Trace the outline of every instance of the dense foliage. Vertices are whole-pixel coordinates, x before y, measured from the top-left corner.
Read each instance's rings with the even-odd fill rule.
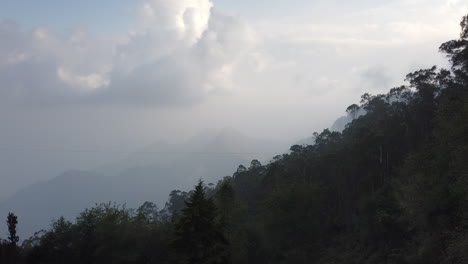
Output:
[[[385,95],[363,95],[360,104],[351,105],[346,111],[355,118],[342,133],[327,130],[314,134],[315,145],[292,146],[289,153],[277,156],[266,166],[254,159],[249,168],[241,166],[233,176],[224,178],[217,186],[208,189],[201,181],[192,192],[173,191],[164,209],[159,211],[154,204],[147,202],[136,211],[109,204],[101,205],[85,211],[72,223],[62,218],[54,222],[50,230],[44,231],[25,241],[13,258],[18,262],[33,263],[370,263],[468,263],[468,17],[463,17],[460,39],[443,43],[440,49],[451,61],[451,69],[423,69],[406,75],[409,85],[395,88]],[[16,251],[16,241],[2,241],[0,260],[6,261],[5,252]],[[365,111],[365,115],[357,115],[357,111]]]

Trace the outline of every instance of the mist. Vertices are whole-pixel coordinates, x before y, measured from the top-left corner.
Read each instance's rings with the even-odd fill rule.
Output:
[[[353,4],[341,1],[294,1],[290,4],[274,1],[267,5],[258,3],[202,0],[144,0],[132,2],[115,12],[109,7],[109,14],[78,21],[62,21],[63,26],[38,14],[26,20],[11,0],[0,13],[0,140],[0,201],[6,201],[37,185],[47,184],[70,171],[92,172],[96,178],[121,176],[124,170],[143,166],[133,164],[105,173],[101,168],[113,166],[163,141],[172,147],[157,147],[153,152],[175,153],[207,152],[211,160],[224,153],[250,154],[232,159],[217,170],[219,178],[209,173],[209,179],[214,182],[236,171],[238,163],[256,159],[267,162],[277,153],[287,152],[290,146],[331,126],[345,111],[350,102],[357,101],[364,92],[378,94],[402,83],[405,73],[435,64],[447,65],[445,58],[435,52],[442,41],[458,36],[459,19],[468,6],[461,1],[359,1]],[[238,149],[220,148],[216,151],[206,151],[205,146],[185,151],[183,146],[197,137],[214,139],[227,129],[235,130],[242,142],[252,139],[269,142],[252,149]],[[188,188],[197,180],[181,172],[173,182],[164,175],[148,171],[161,186]],[[102,20],[117,20],[124,10],[123,24],[92,26]],[[160,191],[155,199],[163,207],[168,191]],[[67,214],[72,215],[95,201],[88,201]],[[148,163],[157,163],[160,156],[150,158]],[[42,1],[30,5],[47,5],[52,1]],[[97,197],[104,202],[116,196]],[[193,161],[201,157],[192,153]],[[140,202],[147,195],[133,201]]]

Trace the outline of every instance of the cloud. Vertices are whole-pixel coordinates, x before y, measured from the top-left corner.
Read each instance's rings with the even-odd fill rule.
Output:
[[[40,27],[28,32],[22,31],[14,22],[6,21],[0,25],[0,39],[8,41],[0,41],[0,94],[11,102],[44,104],[81,103],[149,105],[156,106],[187,105],[199,102],[209,95],[233,88],[232,72],[239,58],[245,55],[255,42],[255,35],[250,27],[239,18],[226,15],[214,9],[210,0],[148,0],[143,2],[139,9],[139,23],[136,29],[120,38],[99,38],[81,30],[75,30],[66,34],[58,34]]]
[[[253,98],[267,94],[276,98],[271,104],[277,103],[286,97],[304,99],[314,95],[322,96],[332,92],[355,91],[356,87],[378,86],[382,89],[402,79],[407,70],[400,65],[424,65],[427,53],[436,54],[436,46],[452,35],[456,37],[461,10],[467,5],[458,0],[436,1],[382,1],[369,7],[364,6],[328,20],[318,17],[319,23],[314,23],[314,19],[299,21],[294,19],[262,21],[252,20],[248,23],[241,18],[224,14],[215,8],[211,0],[144,0],[137,6],[135,29],[116,37],[94,35],[79,29],[59,34],[41,26],[26,32],[10,20],[0,23],[0,102],[12,104],[23,103],[28,105],[81,104],[111,104],[141,106],[185,106],[200,103],[215,95],[235,93],[238,98],[249,96]],[[390,73],[385,76],[378,72],[356,72],[352,69],[371,69],[374,65],[385,65]],[[317,7],[317,13],[328,5],[338,7],[337,13],[343,11],[337,1],[328,4],[323,1]],[[394,69],[402,69],[403,73]]]
[[[376,67],[369,68],[364,70],[361,74],[362,84],[366,89],[371,91],[376,89],[379,90],[389,89],[391,87],[391,83],[392,79],[390,75],[384,67],[380,66],[374,66]]]
[[[0,25],[0,93],[2,103],[44,104],[70,102],[93,90],[106,86],[109,82],[107,74],[110,68],[109,61],[113,52],[107,48],[106,41],[87,35],[85,32],[77,30],[65,35],[54,34],[45,28],[39,27],[27,32],[21,30],[18,25],[10,21],[2,21]]]
[[[141,22],[146,28],[163,32],[168,32],[178,39],[186,41],[190,45],[195,43],[202,35],[206,29],[207,29],[211,14],[212,2],[208,0],[181,0],[177,1],[171,0],[147,0],[139,9]]]
[[[111,77],[111,86],[101,94],[101,99],[119,102],[166,105],[171,104],[188,104],[192,102],[197,102],[209,95],[224,90],[233,89],[232,71],[237,61],[251,49],[255,41],[254,33],[246,23],[237,18],[225,15],[214,9],[211,9],[208,23],[204,26],[196,21],[196,28],[206,28],[201,35],[195,34],[198,30],[189,30],[188,38],[173,39],[168,43],[169,37],[164,40],[157,40],[164,35],[158,30],[150,29],[140,33],[132,34],[127,43],[118,47],[113,71]],[[180,28],[175,26],[175,32],[171,30],[166,35],[182,32]],[[198,39],[192,43],[194,38]],[[157,46],[147,46],[152,44]]]

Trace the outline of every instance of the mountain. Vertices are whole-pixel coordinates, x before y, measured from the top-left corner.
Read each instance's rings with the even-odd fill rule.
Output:
[[[198,158],[209,159],[224,157],[250,162],[251,159],[258,159],[262,161],[267,161],[276,153],[283,151],[288,148],[288,144],[284,142],[280,142],[256,139],[244,135],[238,131],[232,128],[225,128],[219,131],[207,130],[202,132],[194,136],[188,140],[180,144],[172,144],[164,142],[156,142],[141,150],[131,154],[126,159],[96,168],[95,170],[105,175],[112,176],[117,175],[130,168],[155,167],[170,167],[184,158],[184,160]]]
[[[96,169],[97,172],[110,177],[121,185],[126,187],[122,192],[129,192],[133,195],[138,194],[139,199],[126,200],[131,202],[135,200],[139,203],[148,200],[156,201],[159,206],[163,206],[170,191],[174,189],[190,189],[199,179],[215,183],[224,176],[232,174],[240,164],[248,165],[253,158],[266,163],[275,153],[287,151],[288,144],[256,139],[246,136],[233,128],[226,128],[219,131],[205,131],[193,137],[181,144],[155,143],[142,150],[131,155],[125,159]]]
[[[12,196],[0,203],[0,210],[2,219],[6,219],[7,212],[14,212],[19,218],[19,233],[21,236],[30,235],[35,231],[45,228],[47,228],[52,219],[56,219],[61,216],[68,217],[74,217],[76,213],[92,205],[96,202],[104,199],[109,195],[109,191],[103,192],[103,190],[110,190],[110,188],[105,188],[107,184],[107,179],[101,175],[92,172],[76,171],[69,171],[49,181],[35,184],[19,191]],[[5,234],[5,227],[2,225],[0,230]]]
[[[159,207],[163,207],[170,191],[175,189],[188,190],[200,179],[215,183],[224,176],[232,174],[240,164],[248,165],[252,159],[258,159],[264,163],[276,153],[283,152],[287,149],[287,144],[255,139],[247,136],[231,128],[227,128],[220,131],[206,131],[195,136],[181,144],[155,143],[130,155],[125,159],[99,167],[92,171],[72,171],[66,172],[51,180],[32,185],[19,191],[12,196],[0,201],[0,219],[5,219],[9,211],[15,212],[19,218],[19,233],[22,238],[30,236],[33,232],[47,227],[52,220],[64,216],[69,219],[73,219],[79,212],[98,203],[102,203],[111,201],[133,208],[137,207],[146,201],[155,202]],[[0,232],[4,232],[5,226],[1,225]]]
[[[332,124],[329,129],[331,131],[340,132],[341,134],[348,124],[349,124],[355,119],[356,119],[366,114],[366,112],[364,109],[360,109],[356,112],[357,113],[344,115],[336,119]],[[305,138],[299,140],[294,143],[294,145],[298,145],[302,146],[313,145],[315,144],[315,138],[316,137],[313,136]]]

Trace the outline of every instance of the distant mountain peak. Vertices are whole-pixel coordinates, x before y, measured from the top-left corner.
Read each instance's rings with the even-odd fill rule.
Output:
[[[242,133],[238,130],[232,127],[225,127],[219,130],[219,135],[238,135],[248,137]]]

